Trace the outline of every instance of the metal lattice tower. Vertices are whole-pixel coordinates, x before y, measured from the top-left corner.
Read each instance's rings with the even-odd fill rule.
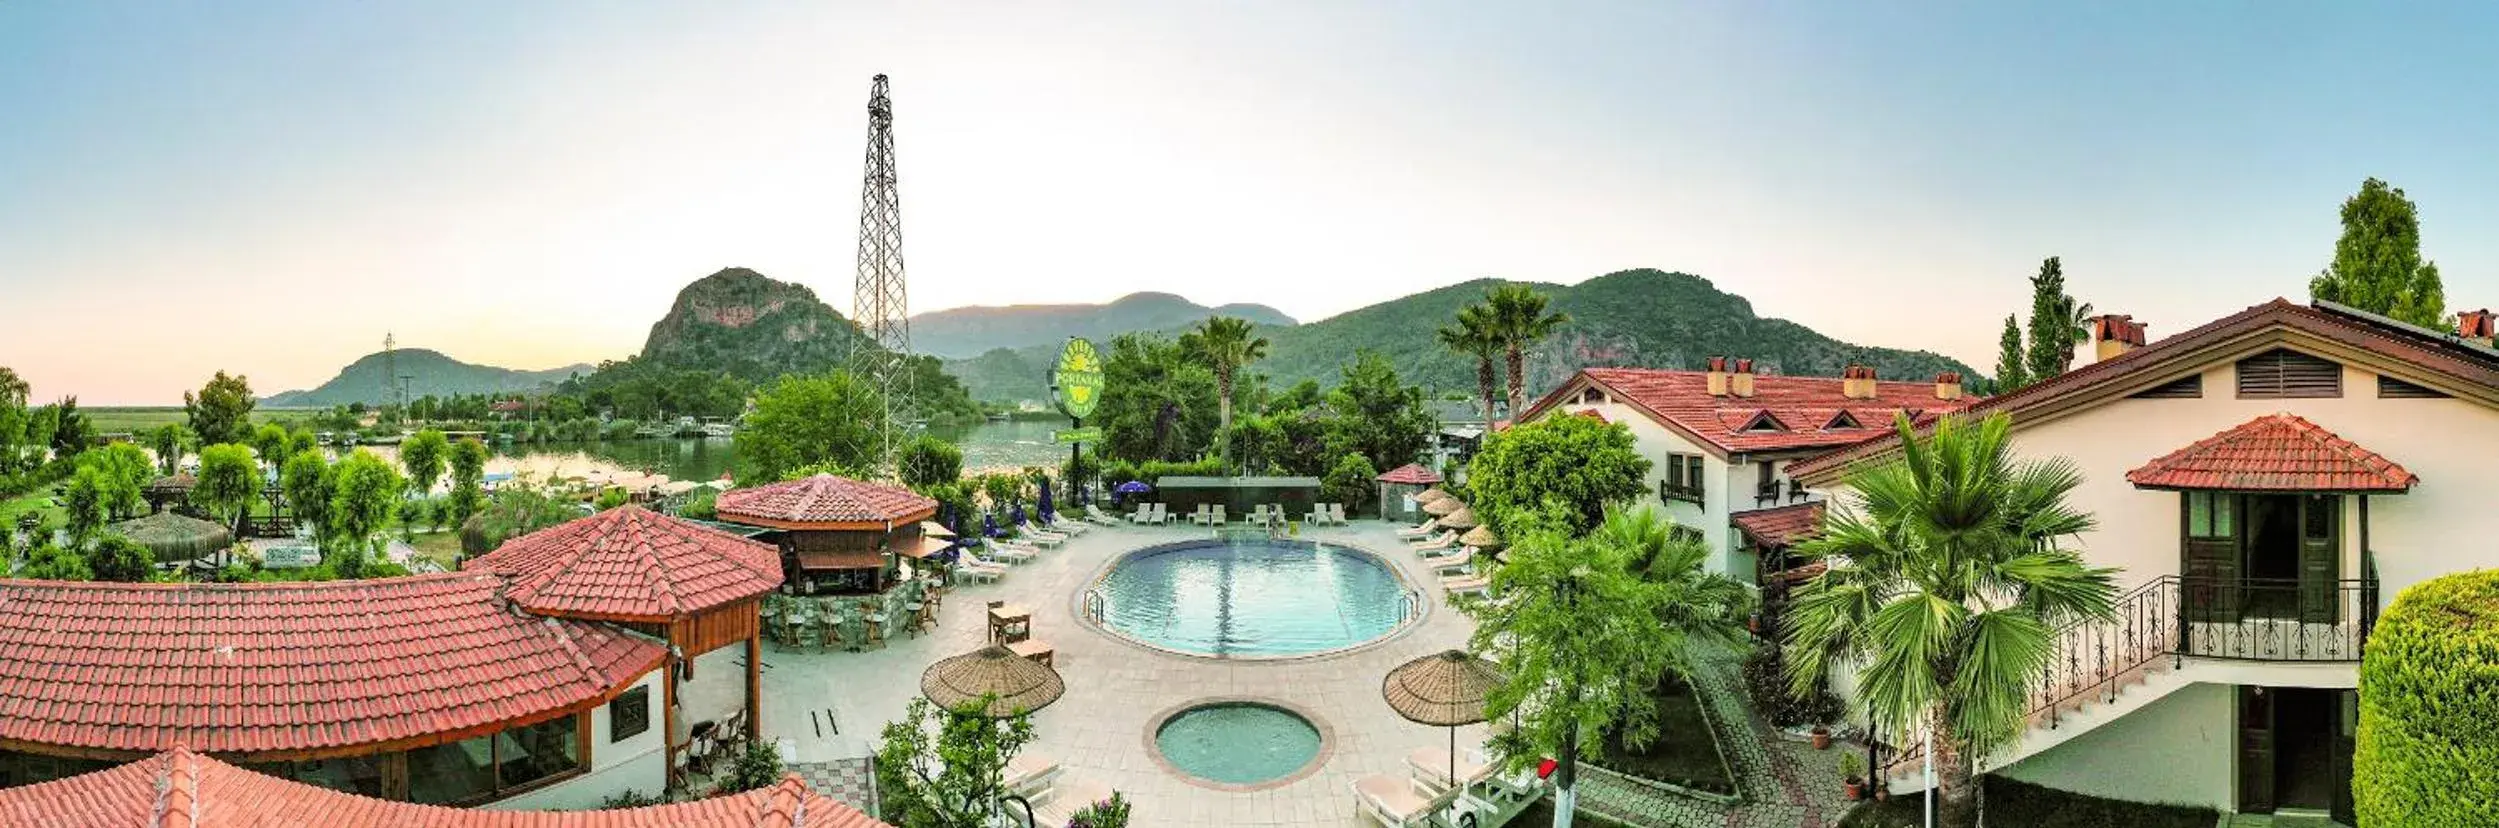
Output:
[[[868,107],[869,123],[858,234],[856,287],[853,308],[854,321],[877,348],[860,348],[853,363],[860,373],[880,388],[885,401],[886,455],[891,456],[896,428],[904,423],[909,387],[908,372],[899,368],[911,354],[906,287],[888,77],[882,74],[874,76]]]
[[[401,387],[396,362],[395,333],[386,331],[384,347],[384,367],[380,405],[385,408],[393,407],[397,402]]]

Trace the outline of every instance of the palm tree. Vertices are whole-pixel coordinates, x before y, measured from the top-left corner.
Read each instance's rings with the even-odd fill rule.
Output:
[[[1236,373],[1241,368],[1266,356],[1268,339],[1254,336],[1251,323],[1243,319],[1217,316],[1208,318],[1180,339],[1182,348],[1208,365],[1215,375],[1218,388],[1218,445],[1228,469],[1228,447]]]
[[[2064,295],[2058,303],[2059,317],[2066,322],[2067,334],[2058,344],[2059,363],[2060,373],[2070,370],[2075,360],[2079,346],[2090,342],[2092,334],[2091,322],[2096,313],[2091,304],[2078,301],[2070,295]]]
[[[1488,291],[1484,304],[1492,331],[1506,353],[1509,415],[1514,420],[1522,414],[1525,406],[1524,352],[1526,348],[1548,336],[1569,320],[1568,315],[1560,312],[1546,313],[1550,297],[1523,285],[1505,284]]]
[[[1652,698],[1658,678],[1685,673],[1703,648],[1722,648],[1743,639],[1742,618],[1750,611],[1751,595],[1742,584],[1704,570],[1705,546],[1674,534],[1673,524],[1645,509],[1612,511],[1590,536],[1575,541],[1555,532],[1530,532],[1493,576],[1494,590],[1506,600],[1461,605],[1479,623],[1469,647],[1501,662],[1505,681],[1488,696],[1487,717],[1514,720],[1517,726],[1494,744],[1506,762],[1525,762],[1549,755],[1558,759],[1554,826],[1568,828],[1574,816],[1577,759],[1603,741],[1584,730],[1601,726],[1619,733],[1625,743],[1640,747],[1659,737],[1708,739],[1708,734],[1658,734]],[[1657,623],[1622,623],[1624,618],[1654,617]]]
[[[1976,825],[1973,774],[1978,761],[2017,740],[2027,724],[2028,691],[2043,680],[2060,626],[2113,615],[2115,569],[2090,566],[2058,541],[2093,529],[2096,520],[2065,502],[2083,479],[2068,459],[2016,459],[2008,441],[2009,419],[1998,413],[1980,421],[1948,416],[1921,440],[1905,415],[1895,422],[1904,446],[1898,459],[1849,474],[1850,508],[1832,509],[1819,537],[1799,545],[1799,553],[1827,560],[1829,568],[1797,590],[1785,613],[1787,663],[1792,688],[1801,695],[1820,687],[1836,664],[1854,665],[1857,699],[1877,725],[1896,733],[1927,732],[1939,772],[1942,825],[1965,828]]]
[[[185,453],[196,446],[196,435],[183,423],[168,423],[148,433],[149,446],[157,456],[164,475],[173,475],[180,471],[180,463]]]
[[[1487,428],[1495,418],[1497,386],[1494,359],[1502,351],[1502,342],[1493,334],[1489,307],[1479,303],[1459,310],[1454,325],[1437,330],[1437,341],[1452,351],[1475,358],[1478,382]]]

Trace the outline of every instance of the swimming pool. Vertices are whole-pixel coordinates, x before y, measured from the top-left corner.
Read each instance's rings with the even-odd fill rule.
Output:
[[[1168,543],[1132,552],[1111,566],[1085,596],[1085,612],[1107,630],[1150,646],[1181,653],[1223,658],[1279,658],[1343,650],[1376,640],[1398,630],[1419,611],[1416,596],[1388,563],[1357,549],[1276,538]]]
[[[1252,787],[1290,777],[1310,767],[1320,756],[1323,740],[1319,727],[1300,714],[1275,705],[1254,702],[1220,701],[1190,707],[1159,722],[1152,737],[1156,751],[1175,770],[1196,780],[1237,788]]]

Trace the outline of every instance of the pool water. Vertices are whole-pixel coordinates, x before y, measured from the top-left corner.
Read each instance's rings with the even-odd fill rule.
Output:
[[[1305,768],[1319,755],[1321,735],[1314,725],[1294,713],[1267,705],[1226,702],[1192,708],[1167,719],[1155,733],[1156,748],[1171,765],[1189,776],[1222,784],[1249,785],[1281,779]]]
[[[1098,620],[1105,629],[1150,645],[1177,652],[1225,658],[1272,658],[1341,650],[1386,636],[1406,622],[1414,609],[1403,580],[1384,562],[1364,552],[1303,541],[1257,539],[1195,542],[1154,547],[1134,552],[1114,566],[1096,586]]]

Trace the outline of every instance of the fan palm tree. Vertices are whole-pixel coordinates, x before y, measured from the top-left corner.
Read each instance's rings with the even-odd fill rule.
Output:
[[[1488,291],[1484,304],[1493,334],[1501,344],[1506,356],[1509,416],[1514,419],[1522,414],[1525,406],[1524,352],[1528,347],[1548,336],[1569,320],[1568,315],[1560,312],[1547,313],[1549,297],[1524,285],[1504,284]]]
[[[2070,370],[2077,356],[2079,345],[2090,343],[2092,335],[2092,319],[2096,314],[2094,307],[2088,303],[2078,301],[2070,295],[2065,295],[2058,304],[2060,318],[2064,320],[2067,334],[2058,345],[2060,373]]]
[[[1502,351],[1502,343],[1493,333],[1489,307],[1479,303],[1460,310],[1453,325],[1439,329],[1436,335],[1440,344],[1454,352],[1476,359],[1477,379],[1487,427],[1495,418],[1496,396],[1498,392],[1494,360]]]
[[[1237,371],[1266,356],[1268,340],[1254,335],[1251,323],[1243,319],[1217,316],[1208,318],[1181,338],[1181,346],[1208,366],[1216,376],[1218,390],[1218,435],[1228,435],[1232,419],[1232,403]],[[1228,460],[1227,440],[1219,436],[1219,449]]]
[[[1838,664],[1853,665],[1857,700],[1878,726],[1900,734],[1924,730],[1931,738],[1944,826],[1967,828],[1976,824],[1973,776],[1978,761],[2017,740],[2027,724],[2029,689],[2040,684],[2054,655],[2054,632],[2064,625],[2113,615],[2115,569],[2090,566],[2058,541],[2093,529],[2096,520],[2065,502],[2083,478],[2070,459],[2022,460],[2011,453],[2008,418],[2000,413],[1978,421],[1948,416],[1921,440],[1905,416],[1896,419],[1903,446],[1900,458],[1851,473],[1848,507],[1832,509],[1820,536],[1799,545],[1799,553],[1827,560],[1829,568],[1797,590],[1785,613],[1787,663],[1791,686],[1799,695],[1814,691]]]

